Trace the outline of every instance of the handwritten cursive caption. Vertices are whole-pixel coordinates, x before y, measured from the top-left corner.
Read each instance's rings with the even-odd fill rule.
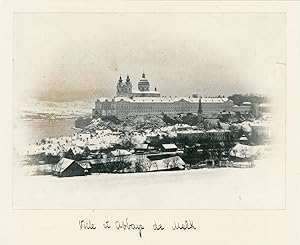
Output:
[[[106,230],[127,231],[134,231],[138,232],[139,237],[142,238],[143,232],[145,229],[146,225],[140,223],[136,223],[132,222],[127,218],[126,218],[122,220],[118,220],[110,221],[112,220],[107,220],[99,226],[95,222],[90,219],[80,219],[78,223],[79,223],[79,230],[87,230],[94,231],[98,229]],[[185,220],[182,222],[177,221],[173,221],[171,224],[165,225],[161,223],[154,220],[150,229],[154,231],[161,231],[168,230],[179,231],[196,230],[196,227],[193,221],[194,220]]]

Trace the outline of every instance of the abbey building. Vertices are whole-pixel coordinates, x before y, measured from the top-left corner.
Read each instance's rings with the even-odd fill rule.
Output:
[[[200,98],[196,95],[189,97],[169,97],[161,96],[156,87],[151,91],[150,81],[146,77],[145,73],[143,73],[141,78],[138,82],[138,90],[133,90],[133,86],[128,74],[124,81],[120,75],[120,77],[117,83],[117,93],[115,97],[111,98],[100,98],[96,100],[94,109],[93,110],[93,116],[103,116],[114,115],[121,118],[136,115],[157,115],[164,114],[171,115],[183,113],[193,113],[197,114],[199,111],[199,103],[201,106],[201,113],[211,115],[222,113],[231,113],[237,111],[249,111],[250,107],[241,108],[233,105],[233,102],[227,98],[223,97],[212,97]]]

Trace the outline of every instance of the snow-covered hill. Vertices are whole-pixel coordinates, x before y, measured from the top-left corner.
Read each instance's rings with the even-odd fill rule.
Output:
[[[91,114],[93,106],[93,100],[78,101],[66,102],[60,102],[42,101],[34,99],[29,100],[20,102],[15,105],[15,114],[16,118],[19,118],[27,120],[35,120],[52,119],[75,118],[79,116],[83,116],[86,115]]]

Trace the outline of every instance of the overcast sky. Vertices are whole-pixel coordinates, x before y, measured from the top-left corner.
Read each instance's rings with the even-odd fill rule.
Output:
[[[96,98],[102,96],[115,96],[117,82],[120,74],[124,77],[129,73],[135,89],[143,71],[151,82],[152,89],[155,85],[162,95],[188,96],[194,93],[198,93],[204,96],[229,95],[236,93],[251,93],[270,94],[276,85],[285,83],[285,14],[273,13],[187,13],[92,13],[62,14],[46,13],[42,14],[18,13],[15,17],[14,35],[15,39],[14,52],[14,84],[16,96],[31,96],[41,99],[58,101],[75,99]]]

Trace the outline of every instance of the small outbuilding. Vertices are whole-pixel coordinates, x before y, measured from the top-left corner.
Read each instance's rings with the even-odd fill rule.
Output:
[[[148,151],[148,149],[149,145],[147,144],[140,144],[136,146],[135,147],[134,149],[135,153],[139,154],[140,153],[144,153]]]
[[[113,151],[112,151],[107,155],[110,157],[123,157],[131,155],[132,154],[128,151],[123,149],[117,149]]]
[[[175,144],[162,144],[162,150],[165,152],[176,152],[178,148],[177,147]]]
[[[66,158],[62,158],[57,164],[52,167],[52,174],[59,177],[67,177],[78,176],[82,176],[86,175],[86,173],[85,168],[84,168],[74,160]]]

